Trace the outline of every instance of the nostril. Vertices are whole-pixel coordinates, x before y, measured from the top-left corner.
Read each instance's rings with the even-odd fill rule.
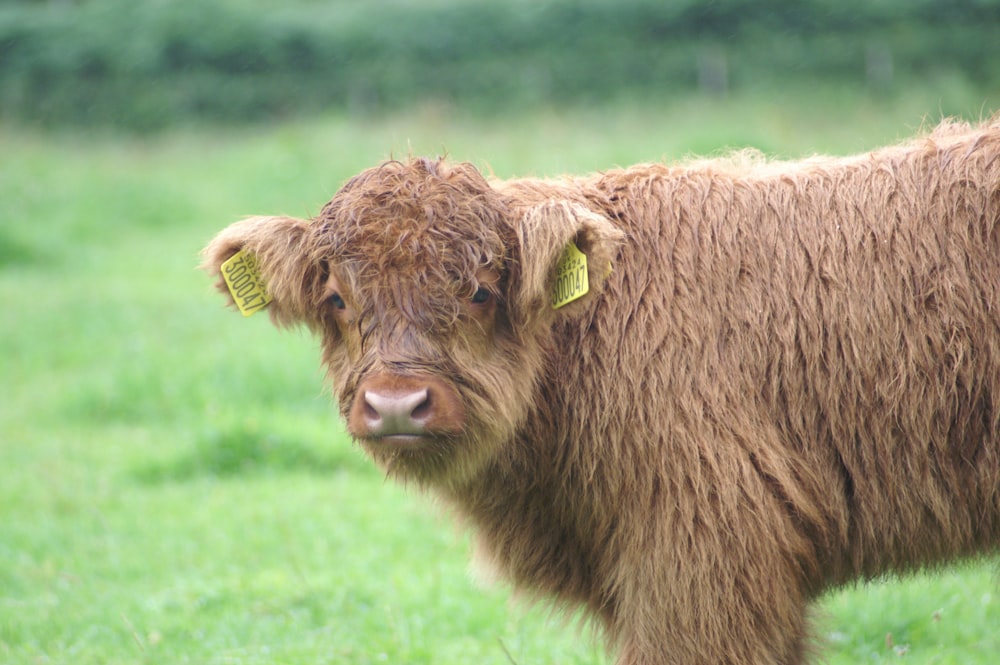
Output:
[[[364,395],[364,402],[363,409],[364,417],[368,424],[371,425],[377,424],[381,419],[381,415],[370,398],[370,393],[366,391]]]
[[[422,421],[430,417],[432,408],[431,403],[431,397],[429,392],[425,391],[426,395],[423,400],[416,404],[409,416],[415,421]]]

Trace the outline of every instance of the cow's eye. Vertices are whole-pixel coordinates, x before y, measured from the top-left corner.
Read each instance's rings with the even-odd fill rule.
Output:
[[[472,297],[471,302],[475,304],[482,304],[488,302],[492,295],[490,291],[483,287],[479,287],[476,291]]]
[[[346,308],[346,304],[342,296],[338,293],[332,293],[327,299],[327,303],[336,309],[340,310],[344,310]]]

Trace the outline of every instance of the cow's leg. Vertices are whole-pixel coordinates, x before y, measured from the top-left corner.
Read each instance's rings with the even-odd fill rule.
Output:
[[[633,541],[619,559],[613,616],[609,623],[620,647],[619,665],[798,665],[805,662],[809,648],[807,632],[807,567],[815,574],[811,545],[796,528],[788,508],[749,472],[741,477],[739,487],[727,486],[726,495],[713,489],[704,497],[678,496],[663,506],[662,518],[651,520],[641,539]]]
[[[747,579],[729,588],[733,583],[730,575],[721,573],[714,579],[690,580],[674,579],[669,604],[650,590],[649,597],[640,599],[627,626],[620,626],[622,639],[617,664],[623,665],[800,665],[805,662],[809,646],[805,602],[793,591],[777,594],[773,577],[782,577],[782,572],[760,570],[757,577]]]

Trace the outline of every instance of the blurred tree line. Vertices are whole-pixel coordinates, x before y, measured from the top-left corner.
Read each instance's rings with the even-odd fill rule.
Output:
[[[660,98],[695,89],[718,95],[758,85],[825,80],[851,82],[887,93],[914,80],[957,76],[989,89],[1000,87],[1000,0],[440,0],[296,1],[272,4],[257,0],[0,0],[0,118],[50,125],[110,125],[151,130],[191,119],[227,122],[261,120],[334,108],[367,114],[433,99],[487,112],[536,103],[580,103],[632,94]]]

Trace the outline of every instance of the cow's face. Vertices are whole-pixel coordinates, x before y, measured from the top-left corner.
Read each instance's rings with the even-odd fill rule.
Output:
[[[247,219],[224,230],[206,250],[206,267],[218,274],[220,264],[241,248],[255,255],[272,298],[271,315],[278,324],[304,323],[322,337],[323,358],[349,432],[388,473],[422,481],[460,481],[479,468],[512,436],[532,404],[533,393],[543,370],[549,330],[557,317],[582,312],[601,286],[621,235],[608,220],[564,200],[529,207],[493,189],[471,165],[414,160],[408,163],[389,162],[356,176],[333,198],[314,221],[267,217]],[[586,298],[555,311],[550,300],[558,261],[571,241],[588,255],[591,289]]]

